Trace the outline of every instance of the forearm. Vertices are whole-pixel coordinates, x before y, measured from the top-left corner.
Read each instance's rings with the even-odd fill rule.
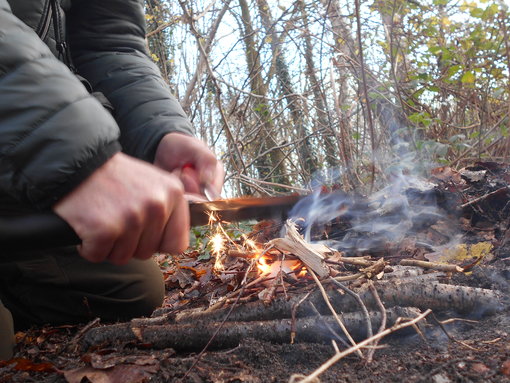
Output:
[[[39,209],[46,209],[79,184],[111,156],[120,149],[117,139],[119,133],[116,123],[63,64],[56,59],[33,31],[13,15],[6,1],[0,0],[0,191],[28,206]]]
[[[116,0],[104,5],[101,0],[74,3],[69,16],[69,27],[70,43],[73,59],[81,75],[90,81],[95,90],[101,91],[115,107],[115,117],[121,129],[121,141],[124,152],[152,163],[157,146],[162,137],[171,132],[179,132],[192,135],[192,127],[183,110],[161,77],[158,69],[151,61],[145,51],[145,34],[142,2],[136,0],[126,1]]]

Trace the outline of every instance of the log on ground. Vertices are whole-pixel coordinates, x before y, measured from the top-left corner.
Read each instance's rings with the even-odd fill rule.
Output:
[[[97,327],[88,331],[83,338],[81,343],[86,348],[94,346],[105,346],[117,343],[138,343],[158,349],[170,348],[181,351],[197,351],[202,349],[208,342],[222,322],[199,321],[195,323],[139,326],[134,326],[133,322]],[[291,319],[279,319],[268,321],[234,322],[225,322],[211,343],[210,348],[219,349],[235,347],[245,338],[252,338],[277,343],[289,343],[291,338]],[[297,319],[295,325],[297,342],[305,342],[316,343],[327,342],[335,338],[330,329],[341,335],[341,331],[335,319],[331,316],[312,317]],[[353,337],[358,340],[367,338],[365,319],[360,312],[344,314],[343,319],[345,325]],[[387,311],[387,322],[390,327],[400,317],[411,318],[420,314],[419,309],[395,307]],[[381,319],[381,312],[371,312],[370,316],[373,327],[379,327]]]

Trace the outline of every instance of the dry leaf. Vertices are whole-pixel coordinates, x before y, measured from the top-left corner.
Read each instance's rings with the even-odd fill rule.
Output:
[[[501,372],[502,374],[510,377],[510,359],[509,359],[504,362],[503,363],[501,368]]]
[[[471,369],[475,372],[479,374],[483,374],[489,371],[491,369],[484,364],[482,363],[474,363],[471,367]]]
[[[50,372],[55,371],[54,365],[50,363],[36,363],[28,359],[24,358],[15,358],[10,360],[4,361],[0,361],[0,367],[4,367],[9,365],[14,364],[13,369],[17,371],[43,372]]]
[[[158,371],[160,365],[148,365],[120,364],[106,369],[98,369],[88,366],[62,372],[68,383],[81,383],[85,378],[92,383],[144,383],[149,381],[152,375]]]

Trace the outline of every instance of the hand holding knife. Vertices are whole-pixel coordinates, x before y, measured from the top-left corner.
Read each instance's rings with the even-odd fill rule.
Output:
[[[47,213],[40,213],[23,216],[0,218],[0,249],[5,252],[12,251],[36,250],[48,248],[81,244],[81,240],[70,226],[62,218],[51,212]],[[210,213],[215,213],[220,219],[230,222],[235,222],[252,219],[284,219],[296,203],[305,196],[291,195],[279,197],[263,197],[257,198],[251,197],[194,202],[189,201],[190,221],[191,226],[208,225]]]

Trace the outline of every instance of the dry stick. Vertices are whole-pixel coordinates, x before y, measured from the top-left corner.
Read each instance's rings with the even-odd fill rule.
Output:
[[[225,295],[224,299],[218,302],[211,306],[206,310],[203,312],[210,312],[222,307],[226,300],[240,295],[244,290],[244,288],[247,288],[255,285],[262,282],[274,279],[273,277],[267,277],[264,275],[262,275],[257,278],[244,286],[240,289],[232,292],[226,296]]]
[[[391,327],[377,334],[370,338],[368,338],[354,346],[353,346],[348,349],[336,354],[317,369],[311,374],[298,382],[301,383],[311,383],[334,364],[346,356],[373,342],[382,338],[387,335],[406,327],[414,325],[423,319],[433,311],[429,309],[415,318],[407,322],[403,323],[397,323]],[[291,377],[289,382],[293,382],[297,381]]]
[[[372,281],[368,281],[368,285],[369,289],[372,294],[375,301],[381,313],[381,323],[379,329],[377,333],[380,333],[385,330],[386,326],[387,319],[386,310]],[[367,356],[367,363],[370,363],[373,359],[374,354],[377,346],[380,340],[376,340],[373,344],[373,348],[368,351]]]
[[[272,182],[260,180],[258,180],[243,174],[239,174],[239,178],[249,181],[253,182],[257,182],[257,183],[269,186],[273,186],[287,189],[294,190],[299,192],[310,193],[311,191],[310,189],[306,189],[299,187]]]
[[[300,300],[295,304],[292,306],[291,313],[291,344],[294,344],[294,342],[296,334],[296,312],[298,307],[308,298],[312,291],[310,291]]]
[[[352,345],[355,347],[356,343],[352,337],[342,321],[339,317],[332,305],[326,292],[324,288],[319,280],[315,274],[310,268],[308,271],[312,276],[320,290],[324,300],[343,332],[346,336]],[[358,349],[356,352],[360,358],[364,358],[362,352]]]
[[[445,335],[452,341],[460,344],[471,350],[476,351],[480,351],[480,350],[473,347],[464,342],[458,340],[449,334],[446,328],[445,327],[443,322],[439,321],[435,315],[433,313],[432,316],[433,320],[437,323]]]
[[[95,318],[95,319],[91,321],[80,330],[71,340],[66,346],[63,350],[67,350],[72,347],[75,348],[80,340],[85,334],[86,332],[100,323],[100,318]]]
[[[442,321],[440,321],[443,325],[445,324],[449,324],[458,321],[474,324],[478,324],[479,322],[480,321],[467,319],[461,318],[450,318]]]
[[[412,266],[421,267],[421,268],[434,270],[446,272],[463,272],[464,270],[463,268],[457,265],[451,264],[444,264],[424,261],[412,259],[402,259],[399,264],[403,266]]]
[[[223,320],[220,324],[217,329],[211,337],[208,342],[197,356],[191,367],[187,370],[185,374],[181,380],[182,382],[186,378],[191,371],[196,365],[211,343],[215,338],[234,309],[239,301],[245,288],[249,287],[248,284],[242,286],[238,293],[236,301],[232,305],[226,316],[224,316]],[[247,276],[254,265],[253,261],[247,269],[244,277],[242,283],[245,283]]]
[[[332,277],[332,279],[339,282],[355,280],[360,278],[364,276],[366,274],[362,273],[357,273],[355,274],[346,276]],[[329,279],[325,281],[323,282],[328,282],[329,280]]]
[[[323,323],[332,335],[343,344],[346,348],[350,347],[348,343],[335,331],[323,317],[312,302],[309,302],[310,306],[317,316],[321,319]]]
[[[361,310],[365,319],[367,327],[367,337],[372,337],[373,335],[373,331],[368,311],[363,301],[358,294],[357,294],[350,289],[345,286],[331,277],[329,279],[338,287],[343,291],[345,292],[354,298],[357,302],[361,308]]]
[[[486,199],[491,197],[504,191],[508,191],[509,190],[506,186],[489,193],[474,199],[468,202],[461,205],[461,208],[466,208],[464,207],[470,206]]]
[[[203,355],[224,325],[230,315],[237,304],[242,294],[239,294],[236,300],[232,305],[229,311],[207,343],[197,356],[191,366],[180,380],[181,381],[183,381],[197,364]],[[244,290],[245,286],[244,286],[239,290]]]
[[[334,264],[337,265],[350,264],[359,266],[366,267],[372,266],[375,262],[370,260],[365,257],[341,257],[337,259],[339,260],[338,261],[334,261],[326,259],[326,263]]]

